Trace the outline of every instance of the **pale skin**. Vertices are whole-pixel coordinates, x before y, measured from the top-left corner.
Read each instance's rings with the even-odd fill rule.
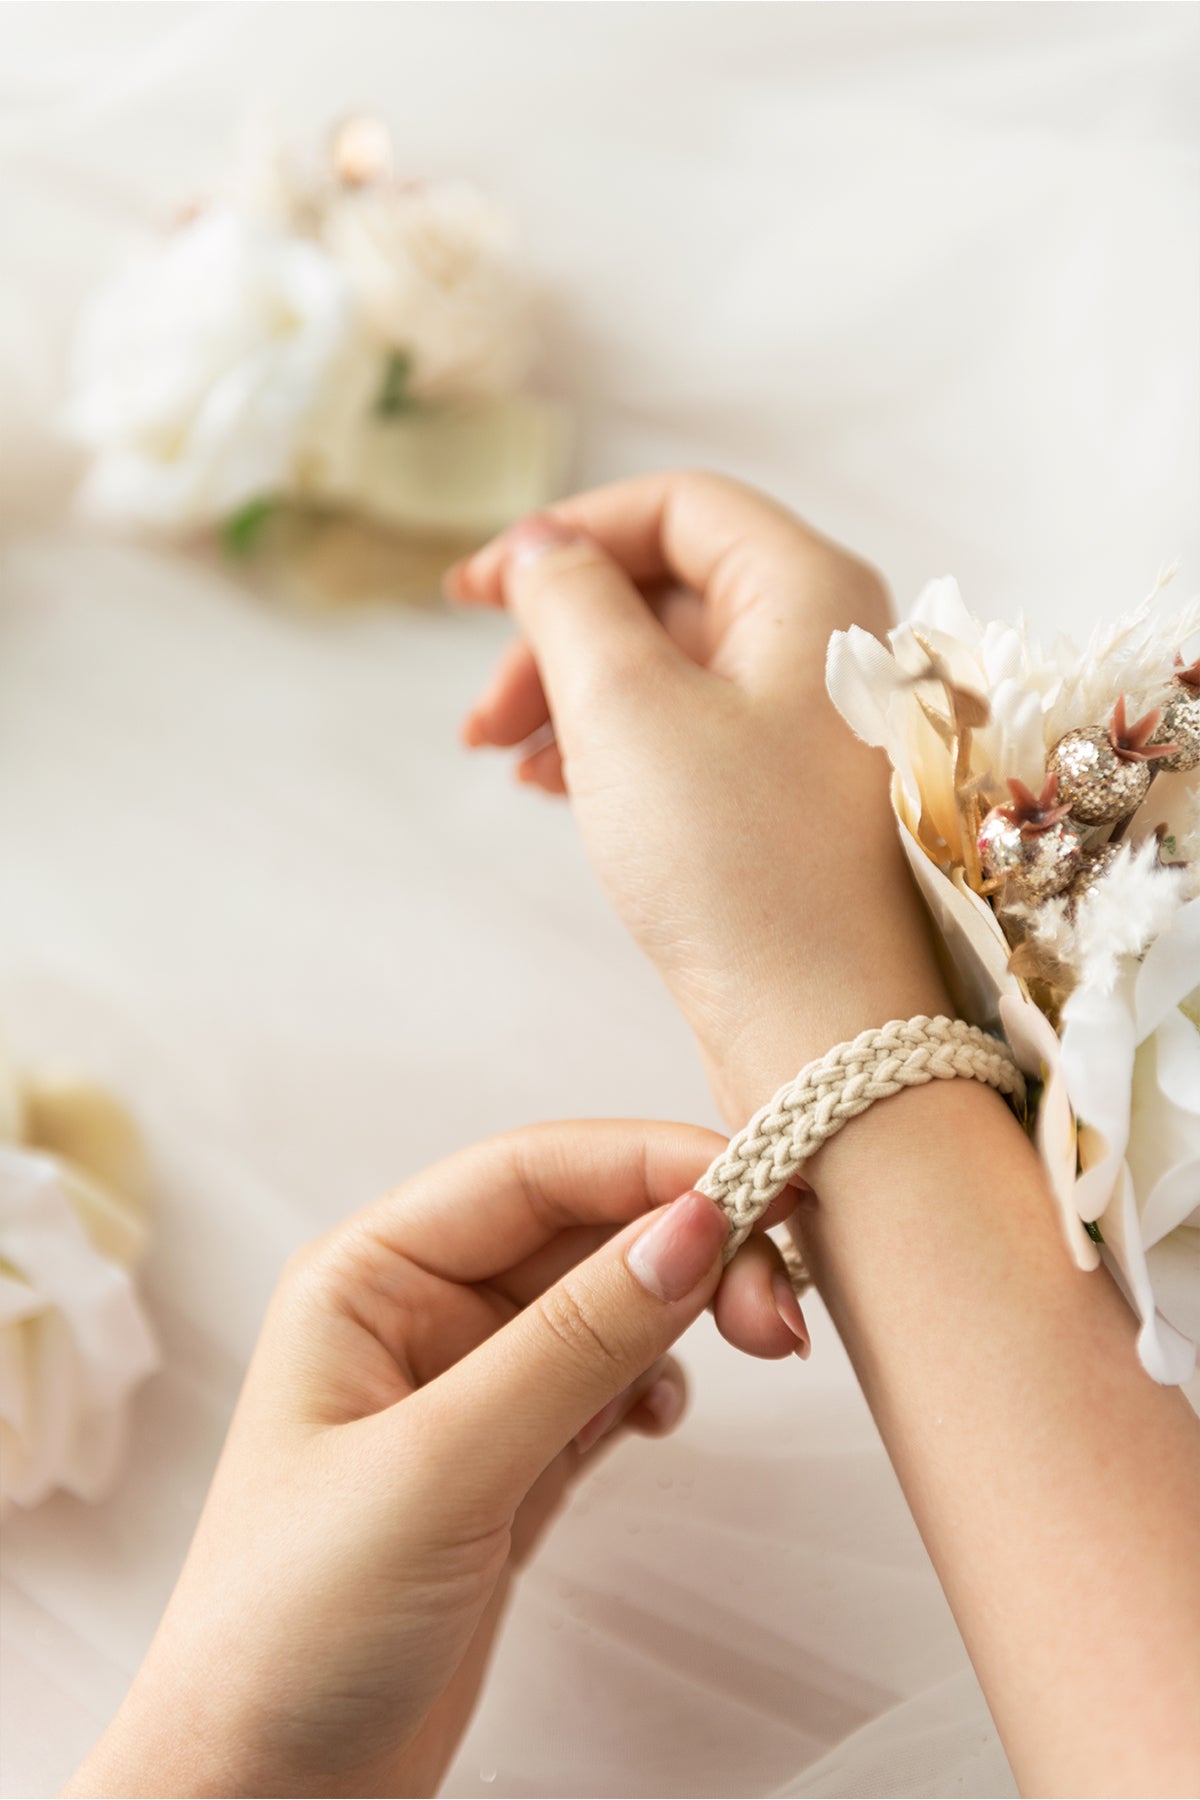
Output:
[[[122,1711],[68,1792],[429,1792],[443,1772],[477,1689],[513,1560],[554,1506],[603,1424],[663,1428],[683,1404],[678,1374],[661,1357],[710,1299],[724,1335],[756,1354],[783,1355],[806,1341],[768,1238],[752,1239],[718,1288],[721,1223],[710,1203],[689,1195],[648,1224],[640,1216],[694,1182],[718,1141],[689,1127],[561,1126],[483,1147],[416,1180],[417,1200],[387,1201],[301,1257],[274,1301],[194,1547],[153,1649]],[[846,733],[823,695],[823,653],[831,630],[855,622],[883,631],[888,600],[875,574],[765,498],[711,475],[653,476],[577,497],[508,534],[453,573],[453,598],[511,609],[521,632],[463,727],[468,745],[515,748],[522,778],[570,798],[598,875],[692,1026],[721,1107],[737,1125],[806,1061],[871,1023],[949,1007],[892,829],[884,767]],[[1200,1425],[1179,1393],[1153,1385],[1136,1360],[1133,1319],[1106,1275],[1073,1268],[1028,1140],[993,1093],[957,1081],[908,1092],[871,1109],[816,1156],[791,1223],[853,1362],[978,1672],[1019,1784],[1031,1794],[1193,1794],[1200,1789]],[[666,1300],[633,1244],[658,1230],[685,1290]]]

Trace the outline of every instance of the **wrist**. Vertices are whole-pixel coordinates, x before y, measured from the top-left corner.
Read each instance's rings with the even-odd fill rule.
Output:
[[[912,948],[885,963],[873,958],[874,972],[869,974],[851,962],[823,962],[819,981],[800,971],[781,972],[718,1044],[701,1034],[700,1048],[713,1090],[726,1117],[738,1128],[806,1065],[867,1028],[893,1019],[954,1013],[945,986],[932,961],[912,952]]]
[[[151,1660],[142,1667],[115,1718],[61,1793],[65,1796],[237,1795],[268,1791],[257,1785],[251,1761],[244,1753],[239,1725],[212,1702],[221,1682],[215,1679],[207,1695],[201,1692],[201,1677],[192,1677],[182,1684],[166,1680]]]

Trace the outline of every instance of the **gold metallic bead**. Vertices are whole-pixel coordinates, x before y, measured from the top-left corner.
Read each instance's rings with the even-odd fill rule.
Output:
[[[1026,832],[1008,816],[1008,808],[996,807],[985,817],[978,840],[982,868],[987,879],[1004,882],[1006,899],[1041,900],[1069,888],[1083,856],[1082,832],[1068,819],[1059,820],[1044,830]]]
[[[1067,805],[1073,818],[1090,827],[1115,822],[1138,808],[1150,785],[1152,770],[1148,762],[1124,759],[1114,748],[1108,732],[1102,727],[1069,731],[1054,747],[1047,760],[1047,769],[1057,776],[1057,800]]]
[[[1174,743],[1177,747],[1174,752],[1157,760],[1156,768],[1173,771],[1187,771],[1200,766],[1200,694],[1179,682],[1163,705],[1161,720],[1151,739],[1151,743]]]

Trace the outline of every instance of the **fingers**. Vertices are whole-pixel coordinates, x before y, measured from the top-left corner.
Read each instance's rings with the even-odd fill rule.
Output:
[[[809,688],[823,699],[821,664],[830,632],[856,622],[881,635],[892,619],[887,590],[875,571],[806,525],[782,505],[730,479],[705,473],[669,472],[635,479],[564,500],[544,515],[565,529],[584,532],[637,584],[679,580],[702,594],[710,616],[705,636],[712,647],[711,668],[726,677],[768,687],[775,681],[791,693],[798,673],[807,672]],[[505,534],[449,573],[447,594],[467,604],[503,604],[512,534]]]
[[[612,1438],[624,1423],[645,1435],[666,1436],[681,1419],[686,1406],[686,1383],[682,1368],[673,1357],[662,1357],[589,1420],[574,1439],[575,1450],[584,1457],[596,1446]]]
[[[686,666],[669,637],[628,576],[590,536],[540,514],[516,527],[507,536],[503,567],[503,596],[518,620],[537,662],[551,714],[561,731],[564,721],[559,711],[598,674],[632,681],[652,666],[663,670]]]
[[[392,1410],[410,1425],[420,1414],[436,1480],[451,1494],[447,1503],[460,1530],[486,1531],[517,1506],[534,1481],[555,1456],[666,1351],[709,1302],[720,1278],[727,1222],[712,1200],[693,1191],[625,1230],[434,1383]]]
[[[518,779],[524,784],[538,787],[548,794],[558,797],[565,796],[568,791],[563,758],[556,741],[551,741],[524,755],[517,766]]]
[[[687,1386],[683,1370],[670,1355],[656,1363],[613,1404],[612,1419],[593,1433],[590,1423],[564,1451],[549,1464],[520,1505],[511,1532],[510,1567],[521,1567],[535,1551],[549,1521],[558,1511],[572,1485],[630,1431],[655,1438],[668,1435],[686,1412]],[[606,1420],[607,1412],[597,1418]]]
[[[736,547],[761,545],[766,555],[791,559],[798,544],[823,542],[781,505],[731,479],[703,472],[667,471],[619,482],[565,500],[548,509],[547,515],[561,525],[588,534],[639,584],[673,577],[704,593]],[[447,583],[452,597],[468,602],[502,604],[504,567],[509,547],[504,535],[451,571]]]
[[[523,743],[549,722],[549,710],[536,660],[528,643],[519,637],[507,645],[501,654],[490,681],[464,720],[462,731],[463,741],[471,748],[486,743],[499,747],[509,747]]]
[[[733,1260],[714,1299],[713,1312],[718,1329],[728,1342],[746,1353],[766,1359],[778,1359],[794,1353],[807,1360],[812,1345],[804,1316],[776,1244],[764,1234],[750,1237]]]
[[[351,1240],[356,1232],[444,1279],[461,1283],[486,1282],[538,1252],[560,1233],[579,1226],[620,1227],[690,1187],[725,1143],[718,1134],[693,1126],[640,1121],[584,1121],[540,1125],[472,1146],[417,1176],[358,1215],[344,1228]]]

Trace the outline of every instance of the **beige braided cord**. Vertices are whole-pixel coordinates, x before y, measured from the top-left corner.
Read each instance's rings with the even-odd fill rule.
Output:
[[[984,1082],[1023,1105],[1025,1082],[1008,1047],[979,1028],[960,1020],[920,1016],[867,1030],[807,1066],[769,1101],[731,1141],[697,1185],[727,1213],[731,1227],[724,1260],[728,1263],[765,1210],[820,1145],[876,1101],[931,1081],[963,1077]]]

